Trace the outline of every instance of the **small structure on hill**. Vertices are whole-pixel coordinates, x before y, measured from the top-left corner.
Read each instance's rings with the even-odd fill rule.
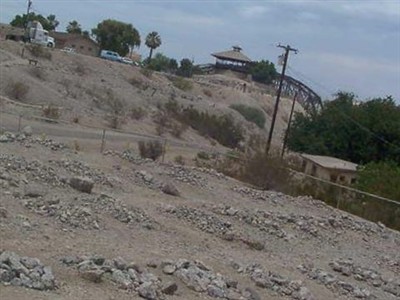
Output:
[[[56,47],[61,49],[66,48],[73,48],[78,53],[86,55],[95,56],[99,56],[100,48],[97,42],[96,42],[89,37],[84,35],[79,34],[75,34],[63,32],[49,32],[50,36],[54,38]]]
[[[357,164],[347,161],[339,159],[334,157],[313,155],[305,154],[300,154],[303,160],[302,165],[302,171],[307,174],[316,177],[336,183],[341,184],[347,185],[352,184],[356,181]]]
[[[233,46],[231,50],[215,53],[211,54],[217,59],[215,66],[218,69],[227,69],[239,72],[247,73],[252,62],[251,59],[241,52],[242,48],[239,46]]]

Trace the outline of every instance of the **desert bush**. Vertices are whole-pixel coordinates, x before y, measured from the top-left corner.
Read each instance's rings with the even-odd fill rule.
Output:
[[[123,117],[116,114],[110,114],[112,115],[108,115],[106,119],[108,123],[108,126],[113,129],[119,129],[121,128],[124,121]]]
[[[206,112],[201,112],[191,107],[180,110],[178,118],[181,122],[186,124],[190,126],[194,129],[198,131],[201,135],[210,137],[216,140],[221,144],[228,147],[235,148],[239,146],[240,142],[244,139],[242,129],[239,124],[236,124],[231,116],[226,114],[220,115],[213,115]]]
[[[86,69],[82,62],[77,62],[75,68],[75,72],[80,76],[82,76],[86,74]]]
[[[141,74],[148,78],[151,78],[153,74],[153,70],[146,68],[141,68],[140,71]]]
[[[204,151],[201,151],[197,153],[197,158],[205,160],[209,160],[210,158],[209,154],[208,153]]]
[[[169,126],[170,132],[173,136],[177,138],[181,138],[181,136],[186,129],[187,129],[187,125],[177,122],[171,122]]]
[[[205,95],[209,97],[212,97],[212,93],[211,90],[207,89],[203,89],[204,96]]]
[[[50,60],[51,60],[52,56],[52,55],[49,49],[36,44],[30,44],[27,48],[31,55],[37,58],[44,58]]]
[[[6,91],[8,96],[12,98],[18,100],[24,100],[29,90],[29,86],[23,82],[19,81],[11,81],[7,86]]]
[[[78,141],[76,140],[74,140],[73,143],[73,148],[76,152],[77,151],[83,150],[82,149]]]
[[[163,153],[163,146],[161,142],[156,140],[152,140],[154,141],[139,141],[138,145],[139,149],[140,156],[143,158],[151,158],[149,159],[155,160],[160,157]]]
[[[29,73],[34,77],[39,79],[42,80],[46,79],[46,75],[43,69],[39,67],[34,67],[29,69]]]
[[[185,161],[182,155],[177,155],[179,156],[175,156],[174,161],[175,163],[181,165],[185,165]]]
[[[72,118],[72,122],[75,123],[79,123],[80,119],[79,116],[75,116]]]
[[[169,77],[169,79],[175,87],[183,91],[188,91],[192,89],[193,87],[193,83],[188,80],[181,77]]]
[[[60,115],[60,109],[57,107],[50,104],[50,105],[43,107],[42,111],[42,115],[47,118],[57,120],[55,119],[59,119]]]
[[[130,117],[135,120],[139,120],[145,117],[146,115],[146,111],[141,107],[132,107],[129,112]]]
[[[239,112],[246,120],[255,124],[260,128],[264,128],[264,127],[266,120],[265,116],[262,110],[261,110],[257,108],[242,104],[234,104],[229,107]]]

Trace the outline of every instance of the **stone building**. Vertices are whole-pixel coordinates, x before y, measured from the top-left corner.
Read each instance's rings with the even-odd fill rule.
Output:
[[[307,174],[316,177],[329,181],[340,184],[348,185],[353,184],[356,180],[357,164],[347,161],[332,157],[326,156],[322,156],[305,154],[301,154],[302,160],[302,171]]]

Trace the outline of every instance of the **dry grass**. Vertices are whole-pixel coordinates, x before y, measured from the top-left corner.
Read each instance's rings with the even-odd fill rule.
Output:
[[[24,100],[30,89],[28,85],[23,82],[19,81],[13,81],[9,82],[6,88],[6,92],[9,97],[14,99],[17,100]]]

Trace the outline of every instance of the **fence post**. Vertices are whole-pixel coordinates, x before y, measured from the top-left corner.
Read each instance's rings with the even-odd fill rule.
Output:
[[[162,158],[162,163],[164,163],[165,155],[166,151],[166,147],[167,141],[168,140],[164,139],[163,147]]]
[[[22,131],[21,130],[21,121],[22,117],[23,116],[19,115],[18,124],[18,132]]]
[[[101,151],[99,152],[103,153],[104,149],[105,141],[105,135],[106,131],[107,130],[103,129],[102,137],[101,146]]]

